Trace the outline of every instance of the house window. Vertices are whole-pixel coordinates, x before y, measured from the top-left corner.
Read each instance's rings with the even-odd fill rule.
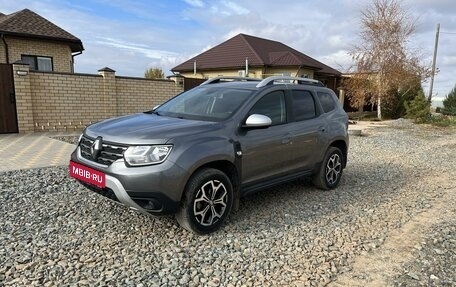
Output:
[[[275,73],[274,76],[290,77],[291,77],[291,72],[278,72],[280,73]]]
[[[45,71],[53,71],[53,67],[52,58],[50,57],[39,56],[25,55],[21,55],[21,60],[26,63],[29,64],[30,70]]]

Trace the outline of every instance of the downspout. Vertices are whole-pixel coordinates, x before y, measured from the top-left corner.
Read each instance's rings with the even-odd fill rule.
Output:
[[[5,48],[5,54],[6,60],[6,64],[9,64],[9,52],[8,45],[4,37],[4,34],[1,34],[1,38],[4,44]]]
[[[80,52],[78,52],[74,54],[72,54],[72,64],[71,69],[72,71],[70,72],[74,73],[74,57],[79,55],[83,53],[82,52],[81,50]]]

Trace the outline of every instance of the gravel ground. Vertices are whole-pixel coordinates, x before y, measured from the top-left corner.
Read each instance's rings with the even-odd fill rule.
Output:
[[[448,222],[435,226],[427,235],[425,241],[415,247],[415,257],[413,261],[408,263],[404,266],[404,271],[401,275],[396,277],[394,281],[394,286],[456,286],[456,222],[455,218],[450,218]]]
[[[58,140],[72,144],[76,144],[78,143],[79,135],[75,136],[69,135],[71,136],[54,136],[50,138]]]
[[[430,211],[444,200],[453,200],[449,207],[456,211],[456,163],[453,156],[456,151],[456,131],[413,125],[405,121],[397,121],[389,127],[378,127],[368,132],[367,136],[351,138],[349,161],[339,188],[332,191],[318,191],[305,179],[274,187],[241,200],[240,210],[230,216],[226,225],[217,233],[207,236],[198,236],[184,230],[170,217],[153,218],[138,214],[88,191],[67,176],[66,167],[37,169],[0,173],[0,217],[0,286],[203,286],[325,286],[329,283],[337,283],[338,276],[350,274],[357,257],[381,250],[392,232],[396,232],[421,213]],[[402,286],[414,286],[429,283],[433,274],[442,282],[455,282],[454,254],[455,222],[450,220],[432,229],[416,260],[411,261],[385,282]],[[419,280],[410,281],[409,270],[419,275]]]

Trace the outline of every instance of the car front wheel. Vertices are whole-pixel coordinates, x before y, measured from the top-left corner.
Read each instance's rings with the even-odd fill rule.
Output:
[[[192,176],[187,184],[185,192],[178,211],[175,216],[181,226],[190,231],[202,234],[206,234],[215,231],[221,226],[231,210],[233,199],[233,188],[229,179],[226,174],[219,170],[210,168],[204,168],[197,172]]]
[[[330,147],[327,151],[319,171],[315,174],[313,178],[313,182],[316,187],[324,190],[328,190],[337,187],[340,181],[342,175],[343,167],[343,155],[340,149],[336,147]]]

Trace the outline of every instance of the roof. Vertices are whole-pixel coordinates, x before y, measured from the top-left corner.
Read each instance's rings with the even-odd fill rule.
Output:
[[[250,67],[256,67],[266,66],[271,67],[296,66],[308,67],[314,70],[318,73],[340,75],[340,72],[300,52],[280,42],[261,38],[239,33],[238,35],[196,56],[173,68],[172,71],[179,72],[192,71],[195,61],[197,64],[197,68],[202,70],[217,69],[245,68],[246,57]]]
[[[78,52],[84,50],[81,40],[58,26],[32,11],[28,9],[24,9],[17,12],[7,15],[0,13],[0,34],[22,37],[33,38],[56,41],[68,43],[70,45],[72,52]]]

